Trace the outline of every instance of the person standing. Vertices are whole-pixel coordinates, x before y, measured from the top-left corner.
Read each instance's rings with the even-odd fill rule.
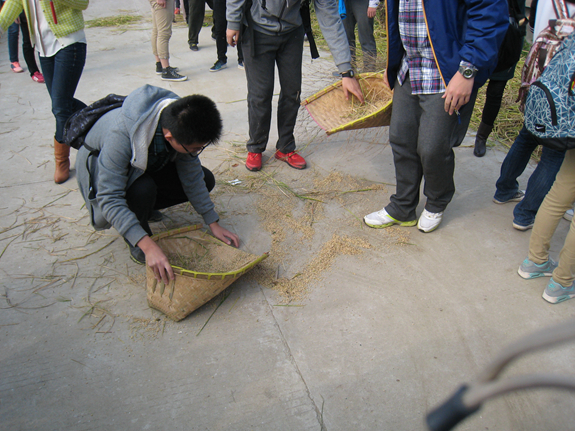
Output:
[[[205,4],[207,3],[210,8],[213,9],[213,5],[212,0],[188,0],[188,11],[187,20],[189,28],[188,31],[188,42],[189,46],[192,51],[199,51],[199,34],[203,26],[205,11]]]
[[[82,11],[88,7],[89,0],[53,0],[49,2],[38,0],[6,0],[0,14],[0,34],[4,32],[24,10],[30,33],[30,38],[39,54],[40,63],[45,81],[52,103],[52,112],[56,121],[56,129],[54,137],[55,170],[54,179],[55,183],[64,183],[69,177],[69,170],[70,166],[69,155],[70,147],[62,143],[64,126],[70,115],[85,105],[74,97],[86,60],[86,41]]]
[[[172,33],[172,29],[174,5],[174,0],[150,0],[150,4],[152,9],[152,27],[151,40],[152,50],[156,60],[156,74],[161,75],[161,79],[167,81],[183,81],[187,80],[187,76],[180,75],[177,68],[170,67],[169,62],[169,43]]]
[[[227,25],[226,16],[226,0],[213,0],[213,28],[212,33],[216,40],[217,60],[210,69],[211,72],[217,72],[227,67],[227,48],[228,44],[226,38],[226,29]],[[238,68],[244,69],[243,61],[243,53],[241,48],[241,44],[237,44]]]
[[[18,31],[21,30],[22,36],[22,49],[25,61],[32,80],[38,83],[44,83],[45,81],[43,76],[40,72],[36,62],[35,53],[34,49],[30,42],[30,37],[26,17],[23,11],[13,24],[9,27],[8,32],[9,38],[8,42],[9,46],[9,53],[12,70],[17,73],[23,72],[23,70],[20,66],[18,52]]]
[[[379,0],[345,0],[345,3],[347,15],[343,22],[351,52],[353,65],[356,61],[356,45],[355,28],[357,24],[358,34],[363,56],[363,72],[376,72],[376,62],[377,54],[376,43],[373,32],[374,30],[374,18],[376,15],[379,4]]]
[[[455,159],[453,148],[462,142],[468,127],[478,88],[485,83],[496,65],[498,51],[508,26],[507,0],[460,1],[425,0],[386,0],[386,12],[388,33],[388,68],[384,74],[387,82],[394,91],[389,138],[393,153],[397,187],[387,206],[364,217],[364,222],[372,228],[382,228],[397,224],[404,226],[417,226],[421,232],[431,232],[441,224],[444,211],[455,193],[454,175]],[[426,179],[423,192],[427,199],[424,209],[418,220],[416,215],[422,179]]]
[[[247,145],[248,153],[245,167],[252,172],[262,169],[262,154],[265,150],[268,142],[272,110],[272,101],[274,85],[274,70],[277,65],[281,90],[279,98],[277,115],[279,136],[276,146],[275,158],[284,161],[293,168],[304,169],[307,162],[295,151],[296,147],[295,138],[293,133],[300,102],[304,32],[300,10],[301,0],[291,2],[287,0],[253,0],[249,9],[244,13],[244,0],[227,0],[227,41],[232,47],[241,42],[244,56],[248,94],[247,98],[248,104],[249,138]],[[336,1],[314,0],[315,12],[324,37],[328,44],[342,78],[342,86],[346,100],[352,94],[363,104],[363,94],[351,67],[351,55]],[[239,40],[241,26],[246,26]]]

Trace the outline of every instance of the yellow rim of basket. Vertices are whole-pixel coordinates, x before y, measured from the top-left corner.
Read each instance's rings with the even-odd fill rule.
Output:
[[[264,253],[258,257],[254,261],[235,271],[220,273],[211,273],[199,272],[186,269],[173,265],[171,265],[177,275],[189,276],[196,278],[211,280],[213,279],[222,280],[229,278],[236,278],[244,273],[263,260],[268,257],[269,253]],[[200,224],[171,230],[154,235],[150,238],[157,242],[158,240],[169,237],[174,235],[201,229],[203,226]],[[218,239],[206,234],[208,240],[216,242],[220,245],[231,247]]]
[[[361,118],[350,122],[329,130],[324,129],[328,135],[336,133],[340,131],[346,130],[351,126],[357,125],[370,119],[388,108],[392,103],[392,99],[390,99],[388,103],[376,111],[367,116]],[[334,89],[342,86],[342,82],[340,79],[339,81],[323,89],[317,93],[304,100],[301,104],[305,106],[314,101],[320,97]],[[382,73],[375,72],[373,73],[363,73],[358,75],[360,79],[365,79],[369,77],[373,77],[384,78]]]

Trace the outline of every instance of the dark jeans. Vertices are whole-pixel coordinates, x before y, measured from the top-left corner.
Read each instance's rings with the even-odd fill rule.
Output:
[[[277,112],[278,134],[277,149],[285,153],[294,151],[296,146],[293,132],[300,104],[301,83],[302,75],[302,55],[304,35],[303,25],[289,33],[271,36],[255,31],[247,31],[243,33],[242,47],[245,57],[245,61],[248,95],[249,140],[247,146],[248,152],[261,153],[265,151],[269,137],[269,133],[272,113],[272,101],[274,86],[274,72],[277,65],[281,90],[279,96]],[[253,52],[251,44],[255,44]]]
[[[505,88],[508,81],[492,80],[490,78],[486,90],[486,99],[483,110],[481,122],[489,126],[493,126],[500,109]]]
[[[68,118],[75,112],[86,105],[74,98],[74,95],[82,73],[86,59],[86,44],[82,43],[75,43],[59,50],[53,57],[44,57],[40,56],[40,62],[48,91],[50,95],[52,103],[52,111],[56,121],[56,128],[55,137],[58,142],[62,142],[64,126]]]
[[[202,28],[205,14],[205,4],[207,3],[210,8],[213,9],[213,5],[212,0],[188,0],[188,24],[189,28],[188,37],[188,44],[198,44],[199,40],[199,34]]]
[[[8,28],[7,32],[8,34],[8,38],[9,58],[11,63],[19,61],[18,50],[18,39],[19,25],[13,22]]]
[[[226,56],[228,44],[227,45],[226,34],[227,23],[226,16],[226,0],[213,0],[213,29],[212,33],[216,40],[217,56],[218,60],[224,63],[227,63],[227,56]],[[243,54],[241,44],[237,43],[238,57],[238,62],[243,62]]]
[[[183,203],[188,201],[177,173],[175,163],[171,162],[159,171],[152,173],[145,173],[138,178],[128,189],[126,193],[126,200],[131,211],[135,214],[144,230],[151,236],[152,232],[148,223],[149,218],[152,211],[166,208]],[[210,192],[215,186],[215,178],[212,172],[203,166],[205,185]]]
[[[20,19],[20,28],[22,35],[22,45],[23,55],[29,71],[31,77],[33,75],[39,71],[36,61],[35,52],[33,47],[30,41],[30,36],[26,16],[24,12],[22,12],[19,17]]]
[[[374,19],[367,16],[367,12],[369,4],[369,0],[345,0],[347,15],[343,22],[351,52],[353,60],[355,63],[356,47],[355,28],[357,23],[359,40],[363,54],[364,72],[375,72],[375,61],[377,54],[375,38],[373,34],[374,24]]]
[[[385,209],[394,218],[401,221],[416,220],[416,209],[419,204],[421,180],[425,180],[423,192],[427,199],[425,208],[432,213],[438,213],[444,211],[454,195],[455,189],[453,176],[455,168],[453,147],[459,146],[465,136],[473,109],[477,93],[473,91],[469,102],[460,109],[460,118],[454,114],[450,116],[444,109],[443,93],[427,95],[412,95],[409,76],[401,87],[397,81],[394,87],[393,108],[390,127],[389,138],[393,153],[396,176],[396,192],[390,197],[390,202]]]
[[[533,223],[538,210],[541,204],[554,182],[565,156],[565,152],[557,151],[546,147],[542,147],[541,159],[528,181],[524,199],[514,207],[514,222],[522,226],[526,226]],[[519,188],[517,179],[524,171],[534,150],[538,145],[524,125],[503,162],[499,178],[496,183],[496,192],[494,196],[496,200],[504,202],[512,198]]]

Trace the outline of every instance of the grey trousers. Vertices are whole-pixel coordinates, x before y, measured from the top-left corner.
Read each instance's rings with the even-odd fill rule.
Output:
[[[356,62],[356,45],[355,28],[357,23],[359,40],[363,54],[363,72],[375,72],[376,68],[376,59],[377,55],[376,42],[374,36],[374,19],[367,16],[367,12],[369,4],[369,0],[345,0],[347,15],[343,22],[352,56],[352,61]]]
[[[269,137],[272,111],[272,101],[274,86],[274,72],[277,65],[281,90],[278,102],[277,114],[278,140],[275,147],[282,152],[286,153],[294,151],[296,146],[293,132],[300,104],[301,83],[302,75],[302,57],[304,34],[303,26],[288,33],[271,36],[255,31],[245,31],[241,42],[244,56],[248,95],[247,99],[248,105],[249,137],[247,148],[249,152],[260,153],[265,151]]]
[[[396,176],[396,190],[385,209],[394,218],[401,221],[416,220],[416,209],[419,202],[421,180],[425,180],[423,192],[427,199],[425,207],[429,212],[436,213],[444,211],[454,195],[455,189],[453,176],[455,167],[453,147],[460,145],[466,133],[473,109],[477,92],[472,93],[470,101],[459,110],[460,116],[455,115],[450,116],[444,109],[443,93],[424,95],[412,95],[409,76],[401,87],[397,81],[394,87],[393,106],[389,136],[393,153]]]

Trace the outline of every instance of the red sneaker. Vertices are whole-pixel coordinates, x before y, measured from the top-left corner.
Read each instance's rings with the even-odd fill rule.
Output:
[[[31,78],[36,82],[39,83],[44,83],[45,81],[45,80],[42,74],[38,71],[34,73]]]
[[[11,64],[11,68],[13,72],[17,73],[21,73],[23,72],[23,68],[20,66],[19,62],[12,62]]]
[[[246,168],[251,171],[257,171],[261,170],[262,166],[262,154],[260,153],[256,153],[248,152],[248,155],[246,161]]]
[[[275,158],[286,162],[290,166],[296,169],[306,169],[306,160],[294,151],[287,153],[283,153],[278,150],[275,154]]]

